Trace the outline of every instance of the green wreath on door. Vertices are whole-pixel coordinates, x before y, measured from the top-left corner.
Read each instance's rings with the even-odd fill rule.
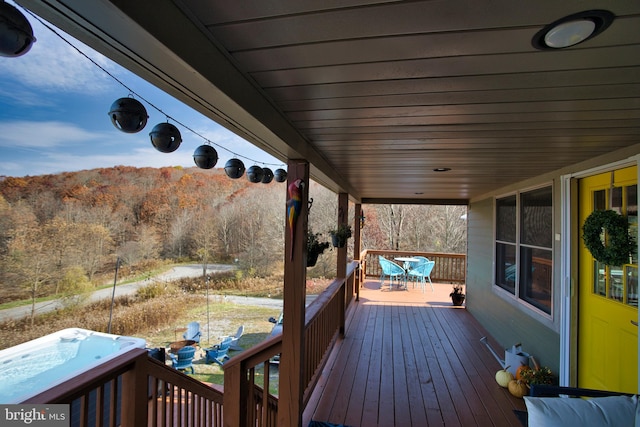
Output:
[[[630,262],[630,254],[634,252],[635,245],[628,232],[628,223],[625,217],[612,210],[595,210],[587,218],[583,226],[583,240],[587,248],[596,260],[610,266],[621,266]],[[607,244],[603,243],[601,236],[603,229],[606,233],[607,237]]]

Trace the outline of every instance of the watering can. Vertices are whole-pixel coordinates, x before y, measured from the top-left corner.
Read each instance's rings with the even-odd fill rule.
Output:
[[[522,365],[529,366],[529,362],[530,356],[528,353],[522,352],[521,345],[520,343],[513,345],[511,349],[505,349],[505,364],[508,368],[507,370],[515,376],[518,368]]]
[[[529,366],[530,355],[522,351],[520,343],[513,345],[511,349],[505,349],[505,358],[501,359],[491,347],[487,341],[487,337],[483,337],[479,340],[484,343],[503,369],[506,369],[515,376],[517,369],[522,365]]]

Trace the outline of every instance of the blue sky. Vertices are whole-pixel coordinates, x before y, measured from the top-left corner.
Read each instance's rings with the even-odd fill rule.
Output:
[[[273,169],[282,163],[103,56],[58,30],[60,34],[134,91],[147,110],[149,117],[146,127],[137,134],[122,133],[112,125],[108,115],[111,104],[118,98],[129,96],[128,90],[17,6],[30,21],[37,40],[29,52],[17,58],[0,57],[0,176],[14,176],[39,175],[119,165],[142,167],[180,166],[188,167],[195,166],[192,155],[197,146],[205,144],[205,140],[170,120],[181,132],[182,144],[175,152],[167,154],[154,150],[148,135],[155,124],[167,121],[167,117],[145,103],[144,99],[161,109],[168,115],[202,135],[213,143],[220,159],[215,167],[221,167],[233,155],[224,148],[240,155],[246,166],[267,164]]]

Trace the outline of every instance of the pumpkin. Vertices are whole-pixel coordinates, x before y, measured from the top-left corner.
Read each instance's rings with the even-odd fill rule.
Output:
[[[498,371],[495,375],[496,382],[502,387],[506,388],[511,380],[515,379],[514,378],[513,374],[507,370],[510,367],[508,366],[503,369]]]
[[[516,371],[515,379],[518,380],[522,380],[522,375],[524,371],[532,370],[531,369],[528,365],[521,365]]]
[[[508,385],[508,389],[511,394],[516,397],[521,398],[529,393],[528,387],[526,383],[522,381],[514,379],[510,381]]]

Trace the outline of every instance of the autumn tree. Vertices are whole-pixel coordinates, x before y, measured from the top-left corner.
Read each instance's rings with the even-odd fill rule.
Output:
[[[56,241],[52,237],[54,233],[51,224],[41,228],[37,223],[34,216],[28,218],[24,218],[21,226],[16,228],[9,245],[7,260],[7,269],[9,274],[17,279],[18,284],[28,290],[31,301],[31,319],[32,327],[35,316],[36,300],[41,296],[46,295],[42,288],[56,278],[56,260],[50,256],[56,245]]]
[[[217,223],[215,215],[213,215],[213,211],[210,207],[209,209],[199,211],[194,218],[194,225],[192,238],[195,250],[194,255],[202,265],[203,275],[205,277],[207,265],[214,259],[217,247],[216,230]]]
[[[432,239],[434,246],[434,250],[447,253],[466,253],[466,206],[437,206],[432,219]]]
[[[63,304],[68,307],[71,307],[79,305],[86,301],[89,297],[91,292],[94,288],[81,267],[75,266],[67,269],[59,282],[59,292],[62,296]]]
[[[181,209],[179,213],[175,215],[170,225],[169,234],[169,240],[165,243],[169,246],[165,252],[171,256],[178,257],[176,258],[181,259],[188,253],[186,253],[189,241],[189,232],[192,227],[192,223],[194,215],[193,210]]]
[[[259,184],[251,189],[245,197],[236,200],[234,205],[240,214],[241,220],[239,229],[240,237],[239,245],[240,249],[240,254],[239,258],[241,266],[251,274],[270,274],[275,264],[283,260],[284,243],[285,209],[286,192],[285,186],[273,184],[269,185]]]
[[[385,205],[378,205],[376,206],[380,227],[386,237],[388,249],[396,250],[400,250],[401,244],[401,240],[403,236],[403,229],[406,209],[404,205],[390,204]]]
[[[239,252],[241,235],[240,229],[242,225],[242,213],[231,204],[221,206],[218,212],[217,231],[217,235],[220,245],[221,255],[226,258],[232,257],[235,258]]]

